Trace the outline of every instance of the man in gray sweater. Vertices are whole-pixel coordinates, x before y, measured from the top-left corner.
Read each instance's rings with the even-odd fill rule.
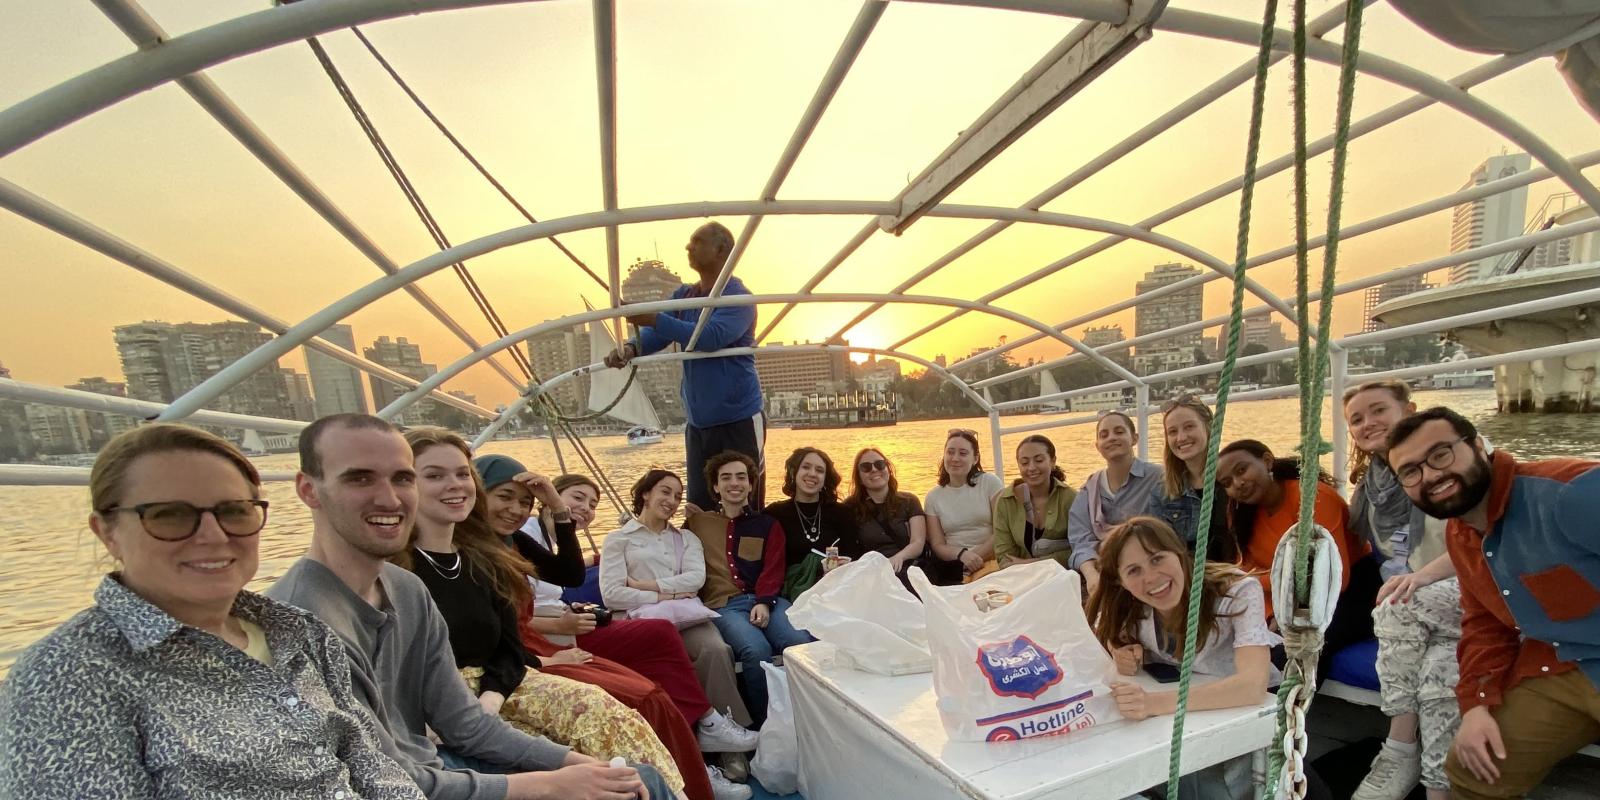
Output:
[[[266,594],[309,611],[338,632],[351,658],[354,692],[376,717],[382,749],[405,769],[432,800],[609,799],[672,797],[658,773],[648,766],[615,768],[540,737],[526,735],[482,708],[457,672],[445,622],[422,581],[385,560],[408,545],[418,498],[411,450],[399,432],[385,420],[363,415],[338,415],[317,420],[300,437],[301,471],[296,480],[297,494],[312,511],[314,530],[310,550]],[[427,735],[431,728],[445,749],[441,751]]]

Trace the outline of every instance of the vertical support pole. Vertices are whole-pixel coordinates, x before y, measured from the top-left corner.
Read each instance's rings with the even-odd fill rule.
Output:
[[[1138,440],[1138,446],[1137,459],[1148,462],[1148,453],[1149,431],[1148,427],[1150,388],[1148,384],[1141,384],[1136,387],[1137,406],[1136,411],[1136,420],[1138,428],[1141,434]]]
[[[1343,413],[1343,397],[1348,380],[1349,351],[1342,347],[1337,347],[1331,351],[1331,389],[1330,393],[1332,412],[1332,466],[1335,483],[1342,495],[1349,489],[1347,485],[1348,462],[1350,442],[1346,423]]]
[[[990,427],[990,434],[992,442],[992,455],[993,473],[1005,483],[1004,452],[1001,440],[1000,416],[998,411],[991,410],[989,415]]]
[[[592,10],[595,45],[603,209],[613,212],[618,206],[616,94],[616,47],[615,8],[612,0],[592,0]],[[612,309],[621,307],[619,233],[615,223],[605,227],[609,298]],[[612,321],[613,335],[618,343],[625,342],[625,319],[618,317]]]

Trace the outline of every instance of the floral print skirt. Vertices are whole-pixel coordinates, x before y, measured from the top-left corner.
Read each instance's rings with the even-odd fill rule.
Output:
[[[541,736],[603,761],[619,756],[631,762],[648,764],[658,770],[669,786],[681,793],[685,783],[672,757],[643,717],[599,687],[529,669],[524,680],[505,701],[499,713],[507,722],[527,734]],[[460,671],[476,695],[483,669],[467,666]]]

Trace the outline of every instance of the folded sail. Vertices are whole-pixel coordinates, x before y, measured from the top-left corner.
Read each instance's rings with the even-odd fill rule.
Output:
[[[1049,368],[1040,372],[1040,387],[1039,396],[1044,397],[1061,392]],[[1059,399],[1040,402],[1041,409],[1058,410],[1065,410],[1067,401]]]
[[[602,368],[590,373],[589,408],[593,411],[604,409],[616,400],[616,404],[604,413],[612,418],[659,430],[661,423],[637,375],[621,399],[617,400],[628,380],[631,369],[612,369]],[[591,358],[598,360],[615,347],[615,343],[602,323],[593,322],[589,324]]]

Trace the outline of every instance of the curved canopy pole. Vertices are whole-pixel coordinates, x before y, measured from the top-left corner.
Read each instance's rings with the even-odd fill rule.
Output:
[[[887,6],[885,0],[867,0],[862,6],[849,31],[841,44],[762,190],[759,197],[764,200],[774,200],[828,107],[864,47]],[[747,220],[716,279],[708,297],[721,297],[729,279],[763,219],[759,216],[751,216]],[[710,315],[700,315],[684,350],[693,352]]]
[[[1021,208],[1038,209],[1055,200],[1070,190],[1254,77],[1256,70],[1256,59],[1252,58],[1128,136],[1052,185],[1020,204]],[[1012,222],[1000,221],[992,224],[939,257],[897,286],[893,291],[906,291],[935,274],[1009,228]],[[1341,26],[1345,15],[1345,3],[1340,2],[1307,25],[1308,36],[1322,36]],[[859,314],[832,334],[836,338],[843,336],[882,307],[876,304]],[[791,307],[785,306],[758,340],[771,331]],[[1269,64],[1283,59],[1287,54],[1277,53],[1271,57]],[[818,283],[833,270],[829,269],[815,278]],[[1037,341],[1037,336],[1029,336],[1030,341]],[[1216,277],[1215,273],[1207,273],[1208,277]],[[1369,3],[1376,0],[1360,0]]]
[[[1496,132],[1518,141],[1501,128],[1467,112],[1459,102],[1464,97],[1477,107],[1488,108],[1464,90],[1571,45],[1600,34],[1600,19],[1566,35],[1529,51],[1497,58],[1471,69],[1449,81],[1442,81],[1364,51],[1357,70],[1387,80],[1397,71],[1408,76],[1409,82],[1392,81],[1415,91],[1417,95],[1352,124],[1349,137],[1355,139],[1438,102],[1468,114]],[[1175,30],[1254,45],[1259,30],[1252,24],[1170,7],[1156,27],[1170,30],[1175,25],[1187,26]],[[1138,227],[1151,229],[1239,190],[1242,182],[1242,175],[1137,223]],[[1100,252],[1122,240],[1111,236],[997,290],[1005,294]],[[1308,57],[1333,64],[1339,63],[1339,48],[1318,39],[1308,41]],[[893,343],[899,348],[964,314],[958,310]],[[1292,152],[1258,167],[1258,181],[1294,165]],[[1334,138],[1330,135],[1309,145],[1308,154],[1314,156],[1332,149]],[[1290,32],[1279,29],[1275,49],[1288,49]],[[1001,352],[1038,340],[1026,337],[1002,347]],[[1555,175],[1563,175],[1562,171],[1540,158]],[[1191,31],[1187,27],[1202,27],[1206,32]],[[1004,2],[973,4],[1007,6]]]
[[[904,360],[918,365],[939,376],[977,403],[986,414],[994,412],[994,406],[957,376],[935,363],[910,353],[870,347],[837,344],[803,343],[804,344],[730,348],[713,352],[667,352],[637,357],[631,360],[630,364],[691,360],[738,355],[784,352],[833,352],[866,353]],[[496,432],[537,398],[560,385],[580,376],[607,369],[603,362],[596,362],[555,375],[522,395],[497,416],[471,443],[474,451],[492,438]]]
[[[1481,198],[1500,194],[1550,178],[1553,174],[1542,166],[1435,198],[1410,207],[1371,218],[1342,228],[1339,234],[1341,240],[1347,240]],[[1169,288],[1208,282],[1221,276],[1208,271],[1200,276],[1179,281],[1152,292],[1133,297],[1052,327],[1068,330],[1163,295]],[[1150,334],[1122,340],[1095,348],[1105,354],[1197,330],[1205,330],[1228,321],[1229,315],[1220,315]],[[1082,358],[1077,354],[1023,367],[1015,371],[977,381],[972,384],[977,389],[1023,378],[1041,371],[1076,362]],[[1247,269],[1274,262],[1293,255],[1295,248],[1293,244],[1249,258]],[[976,364],[1007,351],[1013,344],[1008,343],[950,364],[951,371]],[[1575,167],[1584,168],[1600,165],[1600,149],[1570,157]],[[1355,281],[1338,286],[1334,294],[1339,295],[1369,287],[1370,283]],[[1326,234],[1308,239],[1308,248],[1319,248],[1326,240]],[[1246,310],[1247,317],[1270,311],[1265,305]],[[1028,334],[1027,341],[1037,341],[1042,337],[1038,334]],[[1320,289],[1310,294],[1312,300],[1320,300]],[[1517,244],[1517,250],[1531,245]],[[1381,276],[1385,281],[1391,277],[1386,273]]]
[[[682,310],[748,306],[802,300],[809,303],[849,303],[892,302],[897,304],[946,306],[976,310],[1037,329],[1049,327],[1022,314],[964,299],[921,295],[892,295],[880,293],[815,293],[804,295],[791,293],[766,295],[734,295],[717,298],[701,297],[630,304],[626,309],[596,309],[544,322],[507,335],[452,363],[421,382],[417,388],[398,398],[376,414],[387,419],[399,414],[416,401],[484,358],[546,332],[572,327],[578,324],[610,319],[635,314]],[[1093,358],[1122,379],[1136,386],[1145,386],[1145,381],[1115,362],[1097,354]],[[1094,353],[1093,349],[1066,335],[1055,332],[1056,338],[1079,352]],[[713,355],[729,355],[732,349],[715,351]],[[985,401],[981,405],[987,410],[993,406]]]
[[[162,416],[163,420],[182,419],[264,366],[330,325],[394,291],[461,260],[479,256],[510,245],[601,226],[734,214],[880,215],[896,208],[896,204],[878,201],[705,201],[593,212],[508,229],[448,248],[411,264],[395,274],[374,281],[311,316],[282,335],[236,361],[173,402]],[[1124,235],[1151,243],[1232,274],[1232,268],[1207,253],[1171,237],[1100,219],[1048,212],[978,206],[950,205],[936,207],[927,213],[940,218],[1010,219]],[[1022,323],[1064,343],[1079,352],[1093,353],[1092,349],[1064,333],[1025,316],[977,302],[939,300],[935,303],[978,309]],[[1103,355],[1088,355],[1114,374],[1140,386],[1144,381]],[[859,295],[871,303],[891,295]],[[667,308],[693,308],[707,304],[691,302]],[[645,311],[661,309],[652,304],[637,307]],[[619,316],[614,312],[597,318]],[[802,300],[812,295],[796,294]]]

